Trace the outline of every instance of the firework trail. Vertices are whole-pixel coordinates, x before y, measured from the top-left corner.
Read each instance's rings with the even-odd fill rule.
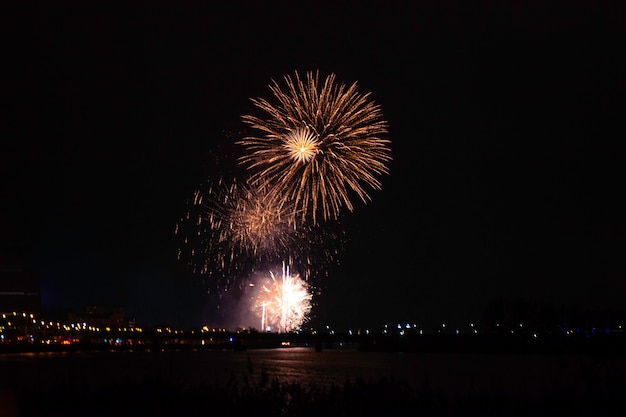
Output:
[[[277,280],[273,273],[270,271],[271,280],[263,287],[256,300],[255,310],[260,312],[261,326],[262,331],[275,329],[279,332],[284,333],[291,331],[299,330],[308,317],[311,307],[312,294],[309,292],[307,284],[297,274],[292,276],[289,271],[289,267],[285,267],[283,262],[282,276],[282,280]]]
[[[275,99],[274,103],[261,98],[252,99],[253,104],[263,112],[263,116],[245,115],[241,117],[252,133],[227,143],[247,152],[233,161],[246,175],[229,177],[232,169],[222,170],[197,191],[188,203],[188,210],[176,225],[176,233],[181,239],[178,257],[211,295],[219,299],[218,304],[225,300],[241,299],[255,271],[282,260],[301,273],[305,281],[284,272],[280,282],[272,276],[272,283],[264,286],[257,305],[263,309],[262,322],[285,331],[297,328],[299,317],[306,316],[311,308],[311,299],[305,296],[309,293],[320,293],[332,266],[339,263],[338,255],[343,249],[345,234],[339,215],[343,208],[353,212],[355,199],[367,204],[371,198],[369,192],[382,189],[380,178],[388,173],[387,163],[391,161],[390,142],[386,137],[387,127],[379,105],[370,100],[370,93],[360,94],[355,83],[349,86],[336,83],[334,73],[321,80],[318,72],[307,72],[303,79],[296,71],[293,76],[284,76],[285,87],[272,80],[270,87]],[[213,160],[219,164],[227,163],[233,150],[221,147]],[[299,298],[294,307],[288,307],[288,301]]]
[[[356,82],[350,86],[336,83],[334,73],[328,76],[320,83],[319,73],[308,72],[304,80],[296,71],[293,78],[288,75],[284,77],[286,88],[282,89],[277,82],[272,81],[270,88],[276,100],[275,104],[261,98],[252,99],[253,104],[265,113],[265,118],[245,114],[241,120],[256,132],[236,142],[248,152],[238,160],[249,170],[253,182],[268,188],[276,205],[293,204],[296,209],[292,212],[303,219],[310,218],[315,225],[321,220],[336,219],[344,206],[352,212],[354,208],[352,200],[355,196],[366,204],[371,199],[367,189],[381,190],[380,176],[388,173],[387,163],[391,160],[389,145],[390,141],[384,137],[387,132],[387,122],[383,120],[380,106],[369,100],[370,93],[359,94]]]
[[[229,291],[236,283],[240,288],[246,285],[245,277],[259,267],[285,259],[303,271],[305,279],[311,280],[311,286],[320,282],[321,276],[328,272],[327,267],[337,262],[337,255],[341,249],[344,239],[343,231],[338,226],[325,228],[308,223],[293,221],[298,216],[288,204],[275,205],[266,189],[252,186],[244,180],[222,178],[196,191],[187,211],[177,224],[175,232],[181,237],[181,246],[178,252],[178,259],[186,263],[192,273],[204,276],[204,281],[208,290]]]

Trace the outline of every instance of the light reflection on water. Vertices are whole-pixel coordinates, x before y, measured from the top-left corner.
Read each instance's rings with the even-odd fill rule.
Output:
[[[264,350],[256,352],[249,356],[254,373],[264,372],[271,378],[275,378],[282,382],[293,382],[326,386],[335,385],[343,385],[346,381],[359,379],[370,380],[376,380],[383,378],[406,379],[414,369],[405,359],[406,355],[402,353],[379,353],[357,352],[353,350],[327,350],[320,352],[307,348],[293,348],[277,350]]]
[[[162,378],[182,384],[225,384],[234,379],[239,383],[257,384],[264,380],[328,387],[332,385],[342,386],[348,381],[364,380],[370,382],[384,380],[409,383],[416,391],[426,383],[431,390],[443,392],[501,392],[526,396],[537,396],[554,389],[555,385],[572,393],[583,393],[586,389],[584,372],[592,369],[601,379],[609,367],[618,367],[623,373],[626,368],[623,357],[619,362],[606,363],[587,356],[515,355],[495,355],[440,353],[364,352],[348,349],[329,349],[318,352],[308,347],[291,347],[278,349],[256,349],[238,352],[230,351],[170,351],[142,352],[122,351],[0,354],[0,388],[16,388],[41,387],[44,383],[85,384],[92,387],[104,386],[120,381],[140,382],[148,378]]]

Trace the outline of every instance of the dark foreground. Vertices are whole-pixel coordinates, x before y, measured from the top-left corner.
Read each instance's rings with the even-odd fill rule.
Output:
[[[429,354],[420,352],[402,353],[350,351],[344,358],[360,357],[389,358],[413,356],[420,359],[417,371],[421,376],[410,382],[390,372],[388,376],[351,377],[329,384],[304,382],[304,377],[293,381],[279,377],[280,368],[272,367],[266,359],[270,354],[278,365],[297,349],[288,348],[274,354],[278,349],[231,352],[162,351],[118,352],[55,353],[51,356],[38,353],[0,354],[0,417],[77,416],[373,416],[622,416],[626,386],[626,358],[622,355],[589,353],[575,354],[460,354],[456,352]],[[339,356],[329,349],[321,353],[307,347],[306,360]],[[226,373],[213,372],[221,362],[237,359],[244,366],[236,369],[225,363]],[[218,356],[220,362],[207,362],[205,358]]]
[[[282,384],[272,380],[254,381],[243,384],[227,380],[208,385],[191,385],[172,383],[165,374],[137,383],[122,381],[106,386],[94,387],[75,381],[69,385],[61,384],[45,390],[17,391],[5,388],[0,394],[1,417],[32,416],[245,416],[503,416],[623,416],[624,381],[614,390],[597,390],[592,381],[587,381],[589,392],[586,398],[574,398],[557,390],[542,398],[524,399],[513,399],[498,395],[488,396],[472,393],[450,397],[431,391],[427,385],[415,391],[410,387],[392,380],[366,381],[347,381],[344,385],[325,388],[306,386],[296,383]]]

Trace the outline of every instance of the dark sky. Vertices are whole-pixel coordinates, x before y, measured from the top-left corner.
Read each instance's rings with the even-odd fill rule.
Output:
[[[1,155],[2,183],[1,251],[3,264],[35,268],[40,274],[44,307],[80,309],[89,303],[120,307],[147,325],[168,322],[185,326],[207,320],[205,300],[175,259],[178,242],[173,230],[195,188],[209,175],[209,166],[243,128],[240,116],[251,111],[250,97],[270,97],[269,82],[290,73],[318,69],[348,84],[357,81],[361,92],[371,92],[389,124],[393,160],[381,191],[372,193],[372,203],[358,206],[344,218],[348,239],[339,268],[328,278],[316,317],[335,326],[372,326],[398,320],[478,320],[488,304],[499,298],[576,306],[582,309],[622,309],[626,298],[624,174],[624,106],[626,58],[623,51],[624,9],[610,2],[516,2],[421,2],[367,2],[366,7],[354,1],[326,7],[317,2],[113,2],[43,2],[24,12],[11,28],[8,68],[16,73],[4,88],[6,122]]]

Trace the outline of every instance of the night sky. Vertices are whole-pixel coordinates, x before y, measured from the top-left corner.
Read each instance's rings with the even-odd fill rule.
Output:
[[[484,2],[426,1],[397,7],[394,2],[346,2],[327,8],[316,2],[151,2],[43,2],[20,15],[11,29],[8,67],[15,75],[5,82],[5,122],[0,158],[2,174],[0,260],[6,267],[34,268],[40,274],[43,308],[79,310],[90,304],[120,307],[146,326],[164,323],[188,326],[211,322],[204,297],[176,258],[179,237],[173,231],[196,187],[208,178],[216,159],[235,157],[228,154],[244,127],[240,116],[253,111],[250,97],[271,98],[269,83],[295,71],[319,70],[372,95],[388,122],[393,161],[380,191],[371,192],[372,201],[342,215],[347,237],[340,264],[327,279],[315,319],[336,326],[374,326],[391,321],[479,320],[488,304],[500,299],[573,306],[582,309],[624,309],[626,296],[626,238],[624,192],[626,60],[620,37],[624,40],[624,9],[610,2],[513,2],[517,6]]]

